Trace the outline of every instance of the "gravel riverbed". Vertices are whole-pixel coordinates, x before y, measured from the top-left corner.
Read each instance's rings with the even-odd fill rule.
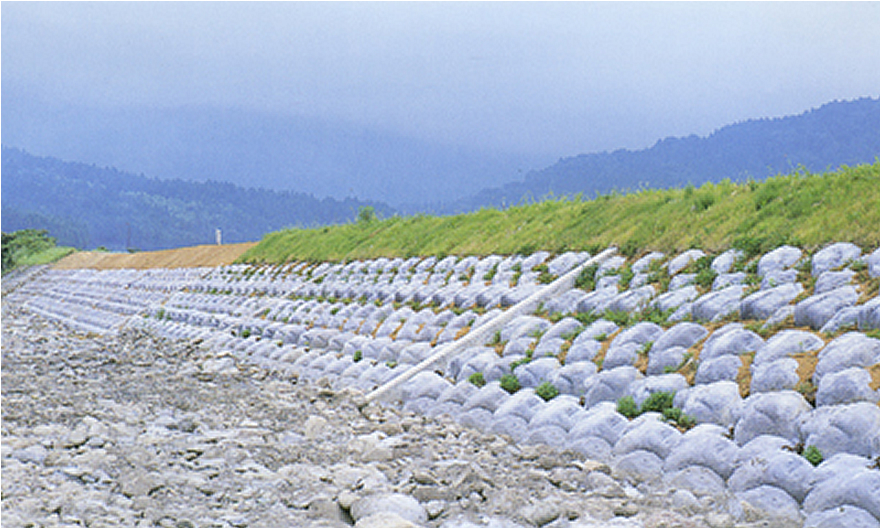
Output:
[[[507,436],[488,435],[461,425],[444,416],[430,418],[375,404],[363,405],[363,394],[354,389],[332,390],[328,384],[306,382],[240,362],[219,374],[202,368],[214,353],[192,340],[166,340],[142,330],[127,329],[112,337],[80,333],[26,311],[4,298],[2,320],[2,526],[166,526],[170,527],[319,526],[397,527],[408,526],[694,527],[781,526],[740,511],[731,513],[724,497],[696,497],[688,491],[658,487],[638,489],[615,477],[607,465],[541,445],[520,445]]]

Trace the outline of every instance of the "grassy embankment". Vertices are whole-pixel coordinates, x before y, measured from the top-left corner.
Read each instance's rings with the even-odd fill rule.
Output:
[[[9,233],[3,233],[2,250],[2,270],[3,274],[18,268],[52,263],[76,251],[74,247],[57,246],[54,238],[50,237],[46,231],[30,229]]]
[[[645,189],[626,194],[614,193],[591,200],[576,198],[549,199],[538,203],[511,207],[505,210],[484,209],[474,213],[445,217],[419,216],[365,219],[348,224],[309,229],[290,229],[267,234],[259,244],[243,255],[239,261],[274,263],[296,260],[345,260],[384,257],[508,254],[546,250],[557,253],[569,250],[597,250],[613,244],[628,256],[652,249],[672,253],[696,246],[711,253],[733,247],[741,247],[753,254],[787,243],[810,249],[834,241],[850,241],[870,250],[880,245],[880,160],[871,165],[862,165],[820,175],[801,171],[760,182],[705,184],[700,187],[660,190]]]

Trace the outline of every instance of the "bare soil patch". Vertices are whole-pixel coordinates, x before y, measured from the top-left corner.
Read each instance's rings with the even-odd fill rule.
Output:
[[[104,270],[109,269],[141,269],[164,268],[197,267],[213,267],[231,264],[245,252],[257,243],[245,243],[222,245],[205,245],[167,250],[132,253],[78,252],[70,255],[53,264],[53,269],[80,269],[84,268]]]

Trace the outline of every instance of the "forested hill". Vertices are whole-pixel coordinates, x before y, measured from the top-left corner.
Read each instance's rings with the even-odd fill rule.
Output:
[[[588,198],[615,190],[637,190],[642,187],[659,188],[681,187],[689,183],[718,182],[726,178],[736,181],[751,179],[760,180],[778,174],[788,173],[800,166],[814,172],[833,170],[841,166],[874,162],[880,155],[880,99],[863,98],[853,101],[833,102],[800,115],[780,118],[751,120],[723,127],[707,137],[668,138],[657,142],[652,148],[638,151],[620,150],[613,152],[586,154],[564,159],[547,168],[529,173],[522,182],[511,183],[503,187],[484,190],[474,196],[451,205],[437,206],[437,212],[467,212],[487,205],[499,206],[522,203],[523,199],[539,199],[553,192],[556,196],[582,194]]]
[[[27,228],[48,229],[60,244],[84,248],[105,247],[112,250],[138,249],[149,250],[214,243],[215,229],[221,229],[223,242],[257,241],[267,232],[294,226],[307,227],[353,221],[361,207],[372,206],[381,216],[392,213],[386,205],[355,200],[318,199],[307,194],[238,187],[229,183],[155,179],[91,165],[66,162],[51,157],[37,157],[17,149],[2,147],[2,228],[5,233]]]

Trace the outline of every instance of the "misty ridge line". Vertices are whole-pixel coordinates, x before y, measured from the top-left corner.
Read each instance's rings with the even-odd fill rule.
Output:
[[[880,152],[880,99],[863,98],[854,101],[834,102],[797,116],[747,121],[721,128],[708,137],[667,138],[644,150],[595,153],[566,158],[542,170],[529,172],[522,180],[497,187],[478,187],[479,179],[468,183],[469,197],[440,203],[435,192],[419,188],[420,202],[395,206],[383,201],[333,197],[317,198],[310,192],[276,191],[218,181],[200,182],[140,176],[114,169],[33,156],[21,150],[3,147],[4,229],[47,228],[64,245],[86,248],[102,246],[116,250],[148,250],[212,243],[215,230],[222,229],[224,242],[257,241],[267,233],[290,227],[306,228],[353,222],[361,208],[372,207],[380,218],[417,214],[449,215],[476,211],[484,207],[505,209],[549,197],[578,196],[589,198],[609,193],[648,188],[674,188],[730,179],[734,181],[759,180],[800,167],[813,172],[832,170],[840,166],[874,162]],[[265,133],[228,153],[241,157],[239,167],[252,162],[257,173],[273,147],[283,151],[286,144]],[[407,167],[405,178],[426,184],[423,169]],[[212,156],[214,151],[193,145],[189,157]],[[413,186],[389,177],[391,183],[403,189]],[[444,186],[456,186],[455,179],[441,179]],[[258,143],[263,147],[248,154],[247,148]],[[4,140],[8,124],[4,117]],[[184,141],[176,146],[181,149],[188,144]],[[162,160],[161,148],[155,156]]]

